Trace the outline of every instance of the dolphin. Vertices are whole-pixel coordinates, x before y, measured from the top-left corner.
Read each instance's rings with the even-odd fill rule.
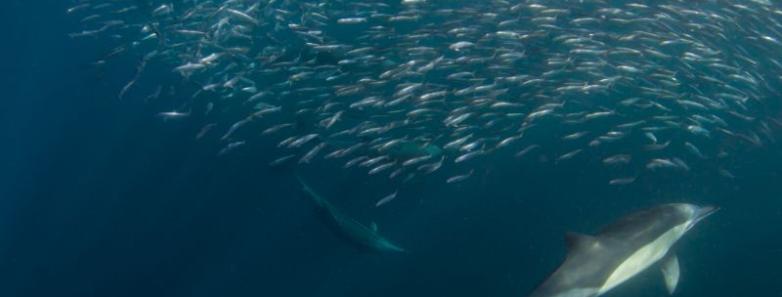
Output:
[[[323,213],[324,217],[340,236],[359,246],[373,251],[382,252],[405,252],[407,251],[379,234],[377,225],[373,222],[370,226],[366,226],[355,220],[347,216],[328,201],[313,190],[301,177],[296,176],[303,190],[315,203]]]
[[[605,293],[660,261],[660,266],[668,292],[673,295],[679,280],[679,268],[678,259],[670,249],[682,236],[701,220],[719,209],[712,206],[700,206],[682,203],[660,205],[630,214],[607,226],[594,236],[572,233],[566,234],[567,255],[565,260],[554,273],[532,292],[531,297],[596,297]]]

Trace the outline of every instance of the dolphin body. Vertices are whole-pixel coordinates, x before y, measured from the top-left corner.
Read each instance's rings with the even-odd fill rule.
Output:
[[[333,226],[338,233],[342,237],[359,246],[373,251],[384,252],[405,252],[405,250],[379,234],[377,225],[373,223],[368,227],[353,219],[347,216],[328,201],[317,193],[307,184],[298,175],[297,178],[302,187],[303,191],[312,199],[323,213],[330,226]]]
[[[683,235],[702,219],[716,211],[716,207],[679,203],[658,206],[630,214],[607,226],[594,236],[572,233],[565,235],[568,248],[567,257],[560,267],[532,293],[529,297],[595,297],[603,294],[662,260],[661,270],[669,293],[673,294],[679,279],[679,265],[675,254],[669,250]]]

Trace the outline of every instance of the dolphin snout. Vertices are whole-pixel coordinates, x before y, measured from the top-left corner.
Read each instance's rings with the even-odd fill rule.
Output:
[[[705,218],[716,212],[720,209],[719,207],[710,205],[706,205],[706,206],[699,207],[696,211],[694,215],[694,222],[696,223]]]

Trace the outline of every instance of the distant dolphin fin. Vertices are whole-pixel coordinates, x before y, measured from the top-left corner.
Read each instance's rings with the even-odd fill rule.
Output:
[[[370,228],[374,231],[376,232],[378,231],[378,227],[376,223],[375,222],[371,222]]]
[[[593,247],[597,244],[598,240],[593,236],[572,232],[567,232],[565,236],[566,245],[568,251],[584,248]]]
[[[672,253],[662,260],[661,266],[661,270],[668,292],[672,295],[675,291],[679,281],[680,274],[680,270],[678,258],[675,254]]]

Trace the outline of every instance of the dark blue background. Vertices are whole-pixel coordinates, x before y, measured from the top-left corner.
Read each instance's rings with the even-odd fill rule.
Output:
[[[376,221],[383,232],[411,252],[406,254],[374,254],[357,251],[334,236],[319,222],[309,201],[300,194],[291,169],[270,169],[265,165],[278,155],[271,143],[251,143],[234,154],[217,158],[218,144],[193,139],[201,124],[190,121],[164,123],[153,116],[160,109],[131,97],[119,102],[117,92],[131,76],[137,59],[127,58],[101,69],[90,64],[110,50],[99,40],[70,40],[66,34],[83,29],[63,12],[68,6],[60,1],[4,1],[0,19],[3,31],[0,120],[0,292],[4,296],[524,296],[557,265],[564,255],[563,234],[567,229],[588,233],[631,210],[664,202],[681,201],[718,204],[724,209],[697,227],[681,243],[678,249],[683,272],[678,296],[782,296],[782,200],[779,173],[782,163],[776,145],[748,152],[737,166],[737,180],[727,186],[724,180],[695,185],[673,179],[664,184],[619,189],[605,186],[605,176],[576,164],[552,169],[550,164],[516,163],[490,168],[463,185],[444,187],[441,179],[419,182],[401,190],[399,199],[380,209],[371,207],[377,199],[395,190],[357,174],[316,167],[298,169],[328,198],[363,222]],[[659,273],[649,272],[608,294],[612,296],[666,296]]]

